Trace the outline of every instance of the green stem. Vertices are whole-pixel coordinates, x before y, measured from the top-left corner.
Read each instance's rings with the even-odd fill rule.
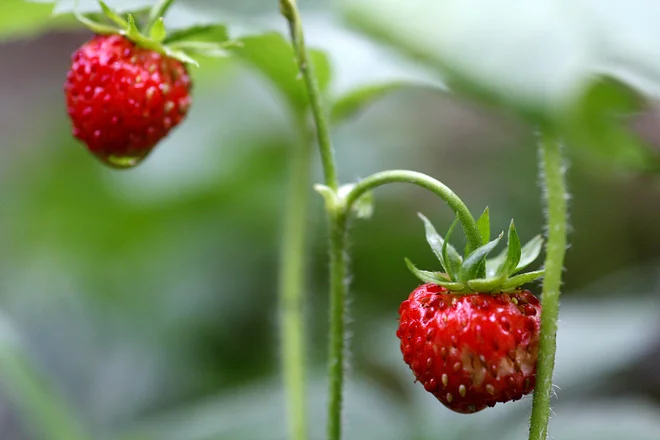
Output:
[[[347,292],[347,232],[346,223],[347,215],[345,211],[336,210],[329,212],[330,232],[330,332],[328,370],[329,380],[329,395],[327,429],[327,439],[332,440],[341,440],[344,372],[345,331],[346,309],[345,303]]]
[[[158,0],[152,7],[149,12],[147,26],[145,27],[145,31],[147,36],[149,31],[158,19],[166,14],[168,9],[171,7],[175,0]]]
[[[347,271],[346,250],[346,213],[335,206],[328,211],[330,258],[330,335],[328,369],[329,373],[328,440],[341,440],[341,414],[343,398],[345,303],[347,289],[346,280]],[[326,186],[336,192],[339,187],[337,168],[331,141],[328,119],[322,104],[322,99],[318,83],[314,74],[314,66],[310,63],[304,37],[302,22],[295,0],[280,0],[280,7],[282,14],[288,21],[292,43],[299,68],[305,84],[312,114],[314,119]]]
[[[336,191],[339,185],[336,162],[334,157],[327,115],[323,107],[321,94],[315,74],[313,64],[309,62],[308,52],[306,47],[301,17],[295,0],[280,0],[280,7],[282,14],[288,21],[292,43],[299,69],[304,80],[313,117],[315,122],[325,181],[326,185]]]
[[[358,182],[350,191],[346,196],[345,201],[346,205],[344,210],[349,211],[353,204],[366,192],[379,186],[395,182],[410,183],[427,189],[434,193],[444,200],[447,204],[458,216],[465,234],[469,251],[473,250],[482,245],[481,235],[478,227],[472,215],[467,207],[457,195],[450,189],[439,181],[422,173],[405,170],[391,170],[377,173],[376,173]]]
[[[555,360],[557,327],[560,291],[566,243],[567,216],[566,197],[566,188],[563,175],[563,164],[561,154],[561,148],[558,140],[545,135],[541,142],[541,162],[544,173],[544,179],[548,217],[548,231],[545,266],[545,273],[542,294],[542,308],[539,352],[532,412],[531,416],[529,440],[545,440],[547,436],[550,413],[550,402],[552,391],[552,380]]]
[[[289,438],[293,440],[307,440],[305,393],[304,319],[303,304],[305,279],[304,275],[307,222],[307,214],[309,203],[309,189],[311,185],[311,175],[310,168],[312,139],[304,117],[298,117],[297,126],[300,137],[296,150],[290,153],[290,175],[287,193],[287,204],[284,221],[284,229],[282,238],[279,281],[281,349],[282,372],[287,395]]]

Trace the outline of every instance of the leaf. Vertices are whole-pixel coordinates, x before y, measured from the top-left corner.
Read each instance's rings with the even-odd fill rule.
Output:
[[[501,289],[504,290],[509,290],[518,287],[536,280],[540,278],[544,275],[544,270],[539,270],[530,272],[529,272],[514,276],[508,279],[502,284]]]
[[[444,273],[426,271],[418,269],[409,259],[405,258],[406,265],[411,272],[418,278],[425,283],[429,283],[439,285],[447,288],[453,291],[462,291],[464,288],[464,284],[450,281]]]
[[[63,439],[78,440],[85,440],[89,438],[84,432],[80,423],[72,415],[63,396],[59,394],[35,367],[24,351],[19,336],[6,316],[0,314],[0,384],[11,403],[15,405],[26,429],[45,440],[59,440]]]
[[[449,229],[446,235],[442,248],[442,252],[443,260],[447,265],[447,269],[450,279],[455,280],[457,279],[457,275],[461,267],[462,261],[461,257],[456,253],[452,253],[448,251],[449,247],[449,241],[454,229],[459,221],[458,215],[456,216]]]
[[[477,221],[477,226],[481,235],[482,239],[482,244],[487,244],[490,240],[490,226],[489,209],[487,206],[484,211]]]
[[[518,234],[515,228],[514,222],[512,219],[508,233],[508,239],[506,251],[506,258],[500,267],[499,267],[497,275],[502,277],[506,277],[515,272],[521,258],[521,246]]]
[[[502,238],[503,234],[501,233],[498,237],[487,244],[481,246],[472,252],[464,261],[460,270],[458,280],[465,282],[471,279],[477,278],[479,270],[488,254],[494,249]]]
[[[309,108],[309,103],[304,84],[301,78],[291,45],[278,33],[270,33],[262,35],[245,37],[238,40],[242,42],[242,47],[236,47],[231,50],[258,70],[272,82],[284,96],[295,111],[302,112]],[[315,74],[321,91],[326,91],[331,77],[330,66],[326,56],[321,52],[312,50],[309,54],[310,61],[313,65]]]
[[[433,252],[440,262],[444,270],[449,273],[449,267],[450,263],[445,261],[443,253],[443,248],[445,241],[438,233],[430,221],[422,213],[418,213],[419,218],[424,222],[426,239]],[[462,259],[460,255],[451,244],[447,244],[446,251],[448,257],[453,259],[462,263]]]
[[[612,77],[602,76],[592,79],[577,98],[574,105],[568,108],[561,121],[566,134],[567,140],[570,144],[608,160],[642,171],[658,171],[660,167],[660,156],[651,149],[650,145],[630,129],[634,127],[635,119],[651,105],[646,103],[640,92]]]
[[[347,93],[334,100],[331,111],[331,118],[334,123],[340,123],[354,116],[365,107],[389,93],[400,89],[408,85],[401,81],[394,81],[377,84],[371,84],[358,88]]]
[[[514,273],[524,269],[536,260],[540,253],[542,249],[544,241],[541,235],[537,235],[528,242],[522,247],[520,260],[514,272]]]

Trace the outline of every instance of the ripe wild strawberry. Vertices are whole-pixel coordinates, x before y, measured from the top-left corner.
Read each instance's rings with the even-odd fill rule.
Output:
[[[142,48],[121,35],[97,35],[75,52],[65,85],[65,90],[68,112],[73,124],[73,134],[87,145],[88,149],[103,161],[115,167],[127,167],[135,165],[147,155],[156,144],[184,119],[191,104],[190,90],[191,82],[185,66],[179,61],[152,50]]]
[[[490,228],[487,209],[478,222],[483,244],[463,258],[447,241],[456,223],[452,224],[445,240],[438,234],[428,219],[420,215],[425,225],[427,240],[444,268],[442,272],[421,271],[406,260],[411,271],[425,283],[413,291],[399,308],[400,322],[397,332],[404,361],[409,365],[417,380],[444,405],[459,413],[473,413],[500,402],[517,400],[534,389],[539,340],[541,305],[531,292],[521,289],[521,285],[542,276],[543,270],[514,275],[532,262],[540,253],[543,241],[538,236],[522,247],[513,223],[509,229],[507,249],[494,259],[486,259],[503,235],[489,242]]]
[[[73,135],[86,144],[89,150],[106,164],[118,168],[128,168],[136,165],[147,156],[156,144],[184,119],[191,104],[191,83],[186,64],[198,64],[188,53],[220,57],[224,48],[232,45],[222,27],[208,25],[179,30],[172,35],[167,35],[161,15],[173,2],[156,2],[148,15],[150,18],[143,33],[138,29],[135,18],[130,13],[124,19],[99,0],[100,7],[106,18],[118,27],[100,23],[75,12],[77,19],[98,34],[74,52],[64,88],[68,111],[73,127]],[[206,41],[188,41],[191,36],[205,34]],[[220,42],[211,41],[212,38],[224,40]]]
[[[424,387],[446,406],[459,413],[473,413],[500,402],[516,400],[534,389],[539,337],[540,317],[540,306],[538,300],[527,290],[492,295],[483,293],[460,295],[451,294],[446,288],[432,284],[425,284],[418,287],[400,306],[400,324],[396,334],[401,340],[401,349],[404,359]]]

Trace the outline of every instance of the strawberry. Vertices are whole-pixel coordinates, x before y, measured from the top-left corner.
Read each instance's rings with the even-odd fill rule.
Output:
[[[541,306],[536,298],[527,290],[493,294],[478,293],[462,295],[453,294],[446,288],[432,284],[424,284],[415,289],[399,308],[400,323],[397,333],[404,359],[423,386],[447,407],[459,413],[473,413],[500,402],[515,401],[534,389],[538,348]]]
[[[150,153],[154,146],[185,118],[191,104],[191,81],[185,64],[198,64],[189,54],[193,53],[209,56],[222,56],[224,48],[235,45],[232,41],[215,42],[207,38],[227,39],[224,28],[212,25],[196,26],[189,29],[180,29],[172,35],[167,35],[162,16],[173,2],[156,2],[149,13],[144,32],[138,29],[135,18],[132,14],[122,17],[99,0],[100,7],[106,18],[117,26],[101,23],[75,12],[77,19],[98,34],[74,52],[64,88],[68,111],[73,127],[73,135],[86,144],[88,149],[104,163],[117,168],[128,168],[136,165]],[[189,37],[203,35],[206,41],[188,41]]]
[[[69,115],[73,124],[73,135],[84,142],[92,153],[109,164],[119,166],[132,165],[144,158],[159,141],[185,118],[191,103],[190,91],[191,82],[185,66],[179,61],[155,51],[140,47],[123,36],[115,34],[95,36],[76,51],[64,87]]]
[[[490,228],[487,209],[478,222],[483,245],[468,252],[464,259],[447,241],[457,221],[455,221],[444,240],[425,217],[420,214],[425,226],[427,239],[445,271],[433,272],[418,270],[408,259],[406,262],[411,271],[425,283],[414,290],[399,308],[400,322],[397,332],[403,357],[418,381],[444,405],[459,413],[473,413],[500,402],[517,400],[534,389],[540,327],[541,305],[534,295],[519,286],[542,276],[543,270],[514,275],[528,265],[539,255],[543,241],[538,235],[522,248],[513,221],[509,229],[507,249],[494,259],[487,259],[488,254],[495,248],[503,234],[489,242]]]

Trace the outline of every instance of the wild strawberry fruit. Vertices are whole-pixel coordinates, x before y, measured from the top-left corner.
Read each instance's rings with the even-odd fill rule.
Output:
[[[509,229],[507,248],[498,257],[488,260],[487,256],[498,243],[502,235],[489,243],[489,227],[480,227],[483,245],[473,250],[464,258],[437,233],[429,220],[420,215],[425,224],[427,240],[440,260],[445,272],[432,272],[419,270],[406,260],[411,271],[425,282],[411,293],[399,308],[400,322],[397,332],[404,361],[409,365],[417,380],[444,405],[459,413],[474,413],[497,403],[517,400],[534,389],[539,340],[541,305],[531,292],[519,286],[543,275],[543,270],[514,275],[528,265],[539,255],[543,241],[538,235],[522,248],[513,221]],[[488,209],[479,221],[480,226],[488,225]],[[447,240],[455,225],[455,221],[447,235]]]
[[[188,53],[219,57],[232,42],[226,40],[226,33],[216,26],[197,26],[191,29],[181,29],[168,37],[161,16],[172,2],[156,2],[149,14],[142,33],[139,29],[134,16],[128,13],[125,18],[110,9],[106,4],[99,0],[100,7],[106,18],[115,23],[117,27],[97,22],[75,12],[76,18],[97,34],[74,53],[64,88],[69,116],[73,125],[73,135],[86,144],[89,150],[106,164],[118,168],[128,168],[136,165],[149,154],[156,144],[184,119],[191,104],[191,83],[186,64],[198,64]],[[205,41],[188,41],[189,36],[197,36],[207,33]],[[216,43],[213,38],[222,39]]]
[[[510,293],[487,294],[481,293],[461,295],[452,294],[446,288],[432,284],[424,284],[415,289],[400,307],[400,324],[396,334],[401,340],[401,349],[404,359],[422,385],[447,407],[459,413],[474,413],[497,403],[519,399],[534,389],[538,348],[541,306],[538,301],[529,291],[523,290]]]
[[[72,122],[74,136],[84,142],[92,153],[108,164],[118,167],[132,166],[144,158],[160,140],[184,119],[191,104],[191,82],[185,66],[179,61],[155,51],[140,47],[123,36],[115,34],[95,36],[75,52],[65,85],[65,90],[68,112]]]

